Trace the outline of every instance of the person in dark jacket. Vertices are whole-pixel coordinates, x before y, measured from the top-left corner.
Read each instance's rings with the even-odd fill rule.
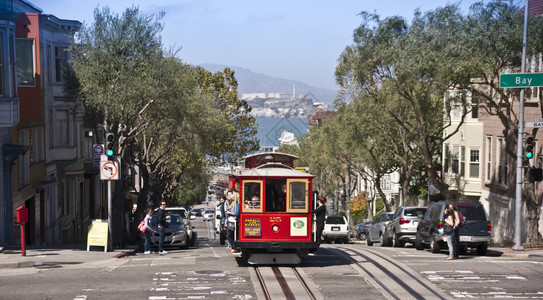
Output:
[[[166,206],[166,202],[162,200],[159,208],[157,212],[157,218],[159,237],[159,254],[166,254],[167,252],[163,250],[163,246],[165,235],[165,229],[168,225],[166,220],[170,219],[171,218],[168,214],[167,216],[165,210]]]
[[[320,245],[321,240],[321,236],[324,229],[324,226],[326,218],[326,198],[323,196],[318,196],[317,200],[318,204],[317,208],[313,211],[313,215],[314,213],[316,217],[316,240]]]

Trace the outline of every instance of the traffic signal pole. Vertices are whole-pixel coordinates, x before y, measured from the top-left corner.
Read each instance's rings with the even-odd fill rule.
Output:
[[[521,244],[521,221],[522,199],[522,190],[523,158],[523,143],[522,145],[524,129],[524,102],[525,88],[521,88],[520,94],[519,119],[519,125],[517,143],[517,157],[516,188],[515,215],[514,244],[511,250],[520,251],[525,250]],[[522,54],[521,73],[525,72],[526,64],[525,66],[526,58],[527,34],[529,0],[526,0],[524,10],[524,19],[523,42]]]

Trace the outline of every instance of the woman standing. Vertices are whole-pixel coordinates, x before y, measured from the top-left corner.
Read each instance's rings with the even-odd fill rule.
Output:
[[[227,206],[225,210],[226,218],[226,226],[227,230],[226,237],[231,248],[230,253],[236,253],[237,251],[234,246],[234,235],[236,224],[236,219],[239,214],[238,197],[238,193],[234,191],[229,191],[227,198],[228,198],[228,202]]]
[[[444,212],[444,216],[443,233],[446,237],[447,244],[449,249],[449,256],[445,259],[447,260],[451,260],[455,259],[454,254],[455,256],[455,247],[453,243],[453,234],[454,218],[453,216],[454,214],[452,210],[448,208],[446,208]]]
[[[327,200],[324,196],[318,196],[317,200],[318,204],[317,208],[313,211],[313,215],[314,213],[316,217],[316,240],[320,245],[321,240],[321,236],[324,229],[324,225],[326,218],[326,208],[325,204]]]
[[[453,219],[453,226],[452,241],[454,250],[454,254],[453,258],[458,260],[459,256],[460,247],[459,238],[459,234],[460,228],[459,226],[460,222],[460,218],[458,212],[458,208],[455,203],[450,203],[448,207],[450,212],[451,212]]]
[[[150,254],[151,252],[150,244],[151,234],[154,232],[152,228],[151,229],[152,209],[150,208],[146,208],[145,210],[145,214],[144,223],[146,228],[145,232],[144,253],[145,254]]]

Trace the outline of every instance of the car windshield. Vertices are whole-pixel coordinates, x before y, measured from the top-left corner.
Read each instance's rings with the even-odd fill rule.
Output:
[[[345,224],[345,221],[343,217],[339,216],[329,216],[326,220],[326,224]]]
[[[181,216],[181,218],[187,219],[185,218],[187,218],[186,214],[186,210],[182,209],[168,209],[167,212],[169,214],[177,214]]]
[[[212,214],[215,212],[212,210],[206,210],[205,213],[208,214]]]
[[[462,213],[466,221],[467,220],[479,220],[479,221],[483,220],[483,221],[487,219],[486,216],[484,209],[482,206],[466,206],[458,205],[458,207]]]
[[[420,213],[420,215],[424,215],[425,211],[426,213],[426,208],[406,208],[404,214],[406,216],[410,216],[417,217]]]
[[[176,214],[172,214],[171,216],[170,214],[170,219],[167,219],[166,222],[167,223],[171,225],[176,225],[183,224],[182,218],[178,215]],[[151,220],[151,226],[157,226],[158,222],[156,214],[155,216],[154,214]]]

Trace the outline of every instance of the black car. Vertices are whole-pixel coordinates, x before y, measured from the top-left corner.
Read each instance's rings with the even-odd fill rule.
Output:
[[[462,213],[465,219],[465,227],[461,228],[459,233],[460,247],[459,251],[465,251],[469,248],[476,248],[478,255],[486,255],[491,233],[491,224],[486,211],[482,204],[477,202],[454,202]],[[448,246],[443,237],[439,234],[438,230],[443,227],[444,219],[444,211],[450,202],[448,201],[441,201],[430,205],[417,227],[415,242],[415,246],[417,250],[421,250],[428,245],[433,253],[438,253],[443,248]]]
[[[369,228],[373,223],[373,221],[366,221],[368,222],[363,222],[356,225],[355,226],[356,231],[359,239],[362,240],[366,240],[368,233]]]

